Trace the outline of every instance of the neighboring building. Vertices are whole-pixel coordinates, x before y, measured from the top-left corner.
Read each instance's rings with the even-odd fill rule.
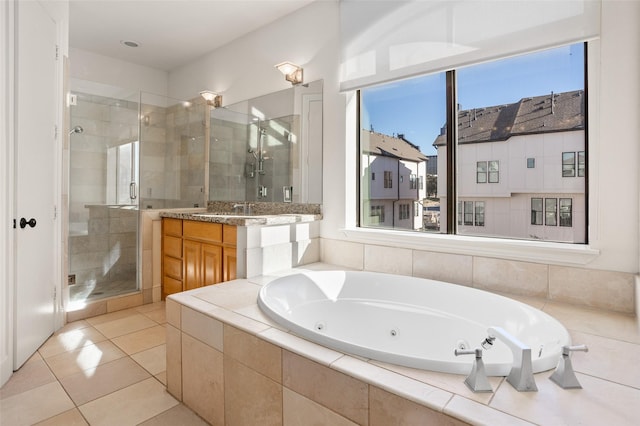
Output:
[[[459,233],[582,243],[586,239],[585,190],[585,129],[584,92],[581,90],[522,99],[518,103],[459,111],[457,160],[458,226]],[[446,217],[446,132],[444,128],[433,143],[438,151],[438,167],[441,171],[438,187],[442,217]]]
[[[421,205],[426,193],[425,186],[427,157],[419,151],[419,147],[404,139],[403,135],[391,136],[363,130],[361,136],[363,177],[361,190],[363,195],[363,225],[410,229],[414,230],[422,228],[422,222],[423,210]]]

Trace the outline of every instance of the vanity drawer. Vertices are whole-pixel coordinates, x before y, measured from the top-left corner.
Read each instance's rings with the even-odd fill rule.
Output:
[[[237,242],[237,227],[233,225],[226,225],[226,223],[223,227],[223,242],[226,244],[233,245],[235,246]]]
[[[182,220],[180,219],[167,218],[163,218],[162,225],[163,223],[163,233],[166,235],[182,236]]]
[[[177,258],[182,258],[182,239],[178,237],[168,236],[170,235],[165,235],[163,239],[163,246],[164,254],[170,256]]]
[[[165,278],[165,282],[167,277],[171,277],[181,281],[182,277],[182,260],[173,258],[172,257],[164,256],[164,261],[163,270]]]
[[[222,224],[218,223],[212,223],[195,221],[183,220],[183,236],[190,239],[199,240],[210,242],[222,242]]]

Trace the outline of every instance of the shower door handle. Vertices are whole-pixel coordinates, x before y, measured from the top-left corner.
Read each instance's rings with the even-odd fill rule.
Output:
[[[137,197],[137,187],[135,182],[131,182],[130,185],[130,199],[135,200]]]
[[[36,226],[36,220],[35,218],[31,218],[31,219],[27,221],[24,217],[20,219],[20,228],[23,229],[28,225],[33,228]]]

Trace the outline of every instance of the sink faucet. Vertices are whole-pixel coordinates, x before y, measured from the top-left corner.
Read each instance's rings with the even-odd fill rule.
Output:
[[[513,355],[513,364],[507,380],[517,391],[538,391],[534,378],[532,367],[531,348],[520,341],[500,327],[489,327],[488,332],[488,336],[481,344],[483,348],[489,349],[493,346],[493,342],[498,338],[509,347]]]
[[[244,203],[237,203],[233,205],[234,212],[237,214],[241,213],[240,212],[239,209],[242,208],[242,214],[245,215],[247,214],[247,204],[246,202]]]

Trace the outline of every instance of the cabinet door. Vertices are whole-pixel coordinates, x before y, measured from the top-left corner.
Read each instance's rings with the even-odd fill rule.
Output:
[[[237,267],[237,261],[236,248],[226,247],[223,250],[223,275],[224,273],[223,281],[228,281],[236,279]]]
[[[202,281],[201,285],[210,285],[219,283],[223,281],[222,276],[222,246],[202,243],[202,269],[201,271]]]
[[[183,244],[183,266],[184,270],[183,279],[183,290],[188,290],[202,286],[201,281],[201,265],[202,261],[201,250],[202,243],[184,239]]]

